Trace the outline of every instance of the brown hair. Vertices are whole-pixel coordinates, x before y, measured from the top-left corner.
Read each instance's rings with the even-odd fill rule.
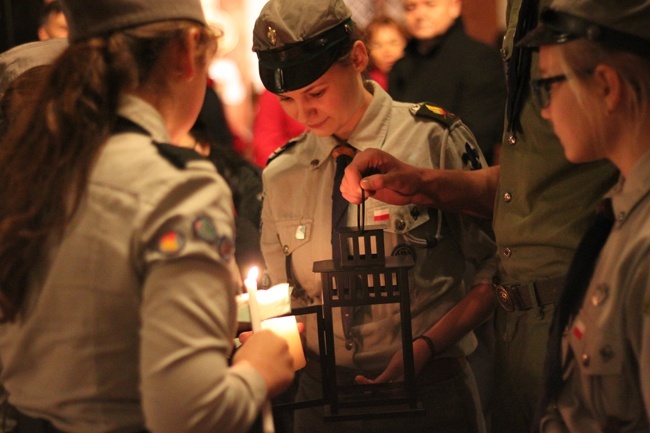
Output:
[[[396,20],[388,16],[381,15],[376,17],[371,21],[368,24],[365,29],[365,40],[368,45],[372,37],[377,30],[382,27],[393,27],[399,33],[403,36],[405,40],[408,40],[409,38],[408,34],[403,26]]]
[[[180,36],[190,29],[198,26],[195,22],[177,20],[150,24],[118,32],[102,37],[89,38],[70,45],[54,64],[48,77],[27,115],[15,121],[0,142],[0,267],[0,297],[1,321],[14,320],[23,304],[31,272],[42,257],[45,242],[53,236],[61,234],[74,215],[84,192],[94,162],[103,144],[109,136],[115,122],[119,96],[122,92],[134,89],[147,81],[163,49],[174,40],[182,41]],[[216,37],[206,28],[201,27],[201,55],[205,56],[210,47],[216,48]]]
[[[376,17],[371,21],[367,25],[364,32],[364,40],[368,49],[369,57],[370,61],[368,67],[374,67],[372,60],[372,56],[370,56],[372,50],[371,41],[375,33],[382,27],[392,27],[403,37],[405,42],[409,40],[409,36],[404,27],[396,20],[388,16],[382,15]]]
[[[29,115],[31,108],[35,107],[40,88],[46,80],[52,65],[41,65],[27,70],[21,74],[11,82],[0,99],[0,136],[4,135],[4,132],[8,130],[14,122],[18,119],[24,118]]]

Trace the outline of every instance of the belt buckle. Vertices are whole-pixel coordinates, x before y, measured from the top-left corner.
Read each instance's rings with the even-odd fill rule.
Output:
[[[511,312],[515,310],[515,305],[514,301],[505,287],[501,285],[495,285],[494,290],[495,288],[495,294],[498,301],[501,307],[507,312]]]

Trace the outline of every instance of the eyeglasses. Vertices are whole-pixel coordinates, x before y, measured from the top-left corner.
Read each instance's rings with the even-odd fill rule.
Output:
[[[567,80],[567,76],[563,74],[559,75],[553,76],[547,78],[533,79],[531,81],[531,88],[533,96],[542,108],[547,108],[550,104],[550,100],[551,96],[550,91],[553,84],[565,81]]]

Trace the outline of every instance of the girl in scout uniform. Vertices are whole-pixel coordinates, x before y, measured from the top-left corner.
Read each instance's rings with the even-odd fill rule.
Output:
[[[542,432],[650,432],[650,47],[650,4],[646,2],[611,3],[588,0],[556,0],[541,15],[541,24],[522,41],[522,45],[540,47],[538,78],[532,79],[532,87],[542,108],[542,115],[551,122],[569,161],[580,163],[606,158],[616,165],[621,174],[619,182],[607,195],[596,222],[579,247],[570,270],[566,287],[558,305],[551,330],[546,368],[546,388],[541,407],[541,419],[536,428]]]
[[[292,362],[284,341],[270,333],[257,334],[230,360],[236,328],[235,296],[238,285],[232,254],[234,227],[230,192],[210,162],[199,158],[195,152],[169,145],[189,131],[199,111],[205,91],[207,62],[217,47],[214,35],[207,28],[199,0],[62,0],[70,28],[70,45],[53,64],[36,105],[11,125],[0,146],[0,310],[0,380],[17,412],[17,432],[244,432],[252,425],[264,401],[282,391],[292,381]]]
[[[392,100],[376,83],[361,78],[368,61],[366,46],[359,40],[348,9],[341,0],[318,1],[270,0],[261,11],[254,28],[253,48],[258,54],[260,76],[266,88],[276,94],[287,113],[310,130],[289,143],[273,157],[263,174],[262,248],[272,285],[290,280],[294,287],[294,307],[322,304],[320,275],[312,271],[314,262],[333,258],[331,235],[336,153],[347,143],[349,153],[378,147],[420,166],[435,168],[477,169],[486,165],[469,130],[456,117],[433,105],[400,103]],[[415,359],[419,399],[427,410],[424,417],[324,422],[321,407],[295,411],[295,432],[387,432],[456,431],[481,432],[485,430],[473,375],[465,359],[477,344],[471,329],[486,319],[495,306],[490,284],[494,269],[494,244],[472,219],[418,206],[391,206],[372,200],[367,201],[365,225],[380,225],[384,228],[386,252],[408,251],[416,261],[409,277]],[[334,325],[337,371],[363,383],[399,380],[403,372],[400,353],[399,306],[391,304],[362,307],[347,316],[334,308]],[[313,315],[306,315],[305,344],[309,361],[300,378],[297,400],[312,400],[321,395],[317,326]],[[462,284],[467,262],[476,268],[470,291]],[[352,206],[347,214],[346,226],[356,226],[356,210]]]

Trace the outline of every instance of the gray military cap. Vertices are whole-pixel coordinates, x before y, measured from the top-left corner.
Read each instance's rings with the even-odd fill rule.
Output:
[[[90,37],[103,35],[114,31],[161,21],[184,19],[198,22],[205,25],[206,23],[200,0],[60,0],[65,15],[69,26],[69,41],[74,41]]]
[[[45,41],[31,42],[17,46],[0,54],[0,97],[3,95],[11,83],[19,76],[26,71],[35,67],[51,64],[68,46],[68,41],[65,39],[50,39]]]
[[[351,38],[353,27],[351,13],[342,0],[270,0],[265,5],[255,23],[253,34],[253,49],[258,55],[260,78],[265,87],[272,92],[278,94],[302,88],[310,84],[322,76],[333,64],[350,50],[353,42]]]
[[[637,54],[650,59],[650,0],[553,0],[549,7],[543,10],[540,19],[540,25],[529,33],[518,43],[522,46],[535,47],[543,45],[563,43],[580,38],[586,38],[617,49]]]

